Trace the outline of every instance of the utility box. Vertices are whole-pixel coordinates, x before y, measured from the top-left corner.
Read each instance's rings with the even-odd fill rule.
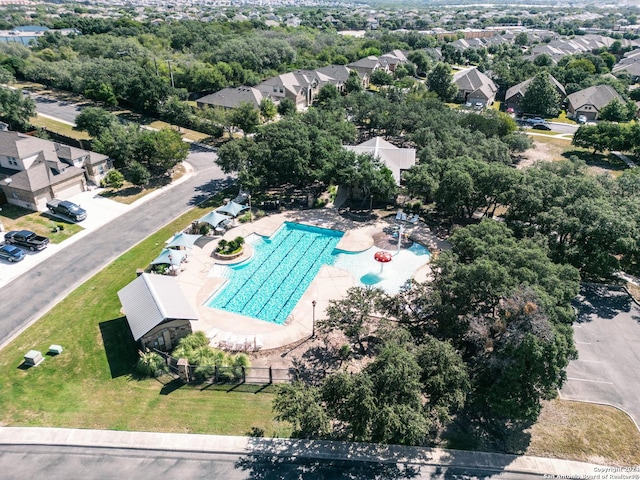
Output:
[[[51,345],[50,346],[48,352],[51,355],[58,355],[62,353],[64,348],[59,345],[53,344]]]
[[[39,365],[43,360],[44,362],[44,358],[41,353],[41,352],[34,350],[30,350],[24,357],[24,361],[25,365],[30,366],[35,366]]]

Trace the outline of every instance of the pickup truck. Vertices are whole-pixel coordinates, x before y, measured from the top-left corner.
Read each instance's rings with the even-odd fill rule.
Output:
[[[46,205],[49,210],[53,213],[60,214],[77,222],[84,220],[87,216],[87,212],[79,206],[72,202],[57,199],[53,199],[48,201]]]
[[[49,239],[45,237],[37,235],[33,232],[25,230],[19,231],[10,231],[5,234],[4,239],[7,244],[12,244],[21,245],[28,248],[32,251],[38,250],[42,250],[47,247],[49,243]]]

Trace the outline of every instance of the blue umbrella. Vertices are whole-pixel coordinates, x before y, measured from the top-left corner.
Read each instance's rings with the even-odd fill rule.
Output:
[[[181,250],[174,250],[166,248],[161,251],[159,256],[151,262],[151,265],[162,264],[167,264],[177,266],[179,266],[186,255],[186,252]]]
[[[217,209],[216,212],[229,214],[234,217],[244,210],[248,209],[250,207],[243,205],[239,204],[233,201],[229,201],[226,205]]]
[[[207,223],[215,227],[225,220],[231,219],[230,217],[217,212],[218,211],[212,211],[205,215],[198,220],[199,223]]]

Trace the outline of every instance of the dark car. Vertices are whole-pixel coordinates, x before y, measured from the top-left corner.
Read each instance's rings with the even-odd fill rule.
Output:
[[[545,123],[537,123],[531,126],[532,129],[543,130],[550,131],[551,129],[551,127]]]
[[[10,262],[17,262],[23,260],[25,256],[25,252],[20,248],[13,245],[4,245],[0,247],[0,257]]]

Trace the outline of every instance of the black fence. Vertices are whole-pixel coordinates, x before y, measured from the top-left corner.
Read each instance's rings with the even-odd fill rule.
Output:
[[[181,376],[180,373],[177,359],[164,352],[155,349],[153,350],[165,359],[169,372],[176,377],[180,376],[191,383],[215,385],[219,384],[234,385],[246,384],[249,385],[268,385],[290,383],[295,380],[295,374],[293,370],[282,368],[262,367],[224,366],[204,366],[188,365],[186,369],[186,375]]]

